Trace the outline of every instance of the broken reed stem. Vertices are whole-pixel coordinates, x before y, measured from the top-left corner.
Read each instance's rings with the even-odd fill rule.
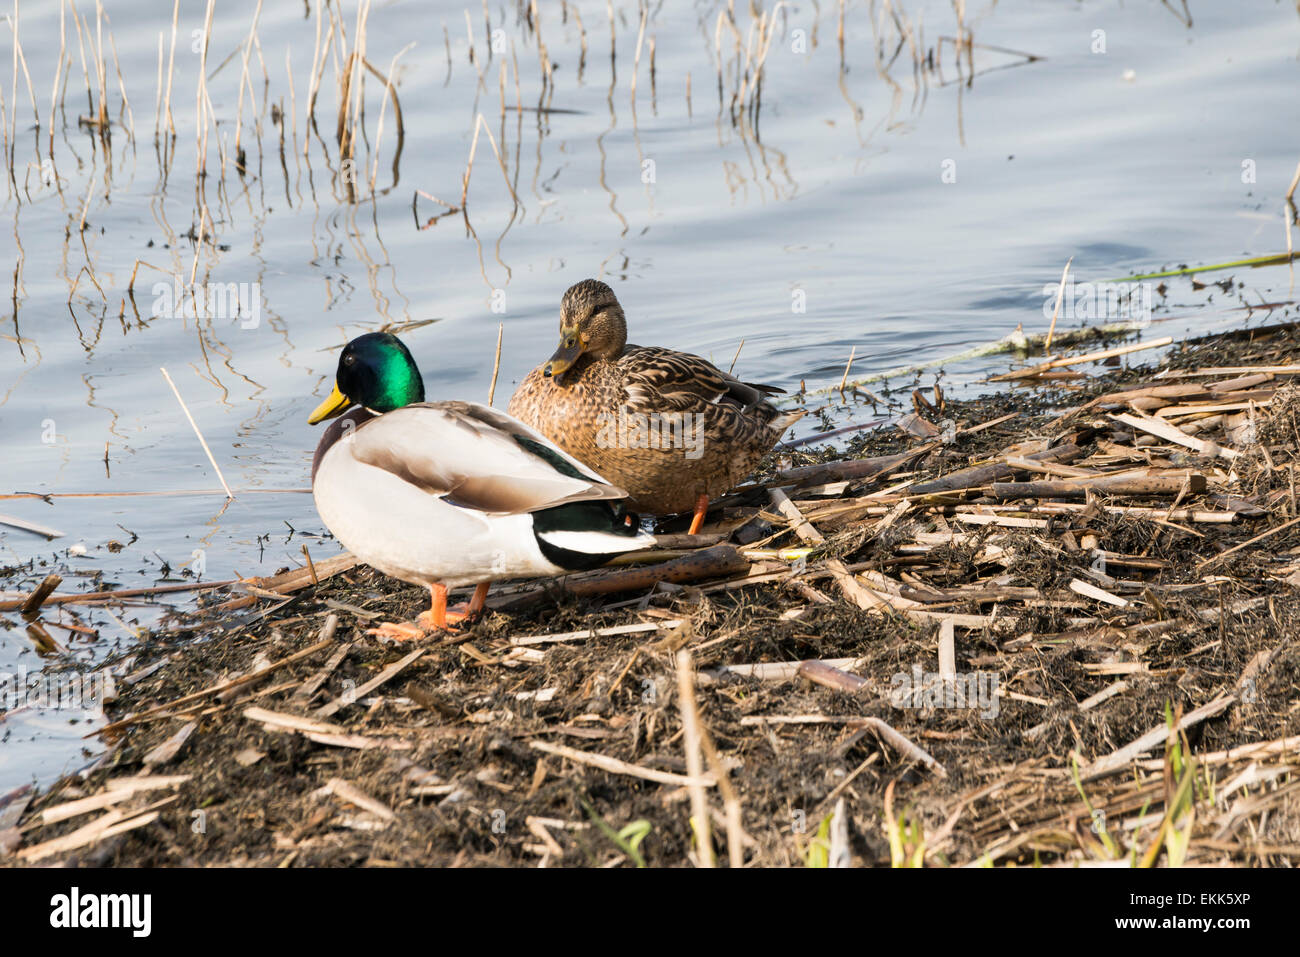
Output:
[[[1295,173],[1285,196],[1284,208],[1283,210],[1288,262],[1292,277],[1292,289],[1294,285],[1294,268],[1292,264],[1294,257],[1292,238],[1292,225],[1300,219],[1300,214],[1294,200],[1295,191],[1300,184],[1300,164],[1298,164]]]
[[[734,368],[745,342],[745,338],[743,336],[739,344],[728,371],[729,376],[734,372]]]
[[[1060,308],[1064,293],[1072,258],[1070,257],[1062,273],[1051,323],[1044,347],[1044,355],[1049,355]]]
[[[634,66],[631,81],[631,97],[632,107],[635,112],[636,103],[637,81],[641,53],[645,30],[648,10],[644,4],[641,9],[641,15],[634,58]]]
[[[66,51],[65,4],[60,0],[60,48],[53,81],[51,96],[48,137],[48,149],[51,160],[53,160],[55,115],[57,107],[60,75],[63,73],[68,62]]]
[[[171,99],[174,69],[179,5],[179,0],[174,0],[172,23],[172,30],[167,75],[167,83],[163,109],[163,113],[166,119],[168,131],[174,140],[176,134],[173,116],[171,110]]]
[[[84,18],[80,16],[74,5],[72,4],[73,22],[77,31],[78,51],[82,68],[89,111],[94,113],[94,99],[86,57],[85,46],[86,41],[85,36],[88,29],[84,22]]]
[[[194,258],[189,282],[191,294],[195,297],[196,316],[200,315],[197,302],[197,292],[194,288],[199,258],[205,235],[204,228],[205,222],[211,223],[211,219],[207,204],[203,203],[200,209],[200,218],[198,227]]]
[[[124,111],[127,117],[126,127],[129,138],[134,142],[135,138],[134,117],[125,88],[124,80],[116,47],[115,36],[111,27],[111,20],[105,12],[104,17],[109,24],[109,42],[112,53],[115,71],[119,84],[119,93],[122,98]]]
[[[242,114],[245,86],[248,85],[251,97],[251,85],[248,81],[248,66],[254,39],[262,8],[262,0],[258,0],[245,43],[238,86],[237,109],[235,127],[235,151],[237,167],[241,165]]]
[[[676,656],[679,698],[688,776],[697,780],[688,786],[691,802],[693,831],[696,837],[698,865],[703,868],[712,868],[715,864],[708,804],[703,787],[698,781],[703,775],[703,764],[701,748],[699,718],[694,691],[694,669],[690,651],[680,648]]]
[[[40,126],[40,118],[33,87],[24,54],[22,50],[19,35],[19,3],[15,0],[11,25],[14,45],[13,55],[14,61],[15,77],[11,87],[11,98],[13,99],[14,115],[17,111],[16,102],[16,66],[21,65],[31,104],[36,125]]]
[[[200,43],[199,56],[199,73],[196,89],[196,167],[197,177],[201,180],[206,174],[207,140],[207,116],[205,110],[206,98],[205,93],[207,52],[215,0],[207,0],[204,22],[204,29]]]
[[[75,293],[82,273],[86,274],[99,292],[103,300],[107,305],[107,299],[102,288],[96,279],[93,272],[88,265],[82,267],[74,278],[74,282],[70,291],[68,301],[69,307]]]
[[[307,545],[303,544],[302,550],[311,578],[313,586],[319,587],[319,578],[313,561],[310,555]],[[329,615],[330,620],[334,620],[336,625],[336,619],[334,615]],[[327,628],[330,622],[327,619]]]
[[[466,207],[468,190],[480,129],[486,134],[501,171],[508,190],[517,209],[521,203],[510,181],[508,172],[495,140],[482,113],[480,111],[476,117],[475,129],[466,168],[463,175],[461,209]]]
[[[706,727],[700,724],[700,741],[706,759],[718,782],[719,790],[723,799],[727,832],[728,862],[731,868],[740,868],[744,866],[744,835],[742,809],[739,797],[717,752],[713,741]]]
[[[159,134],[162,104],[162,79],[164,44],[164,32],[159,30],[158,37],[157,78],[156,86],[155,119],[154,137],[156,142]]]
[[[337,127],[337,139],[340,151],[340,164],[355,163],[356,142],[360,123],[360,115],[363,104],[363,96],[366,22],[369,10],[369,0],[361,0],[358,6],[356,27],[353,40],[353,49],[346,59],[341,84],[340,103]],[[353,180],[347,179],[350,187]]]
[[[315,43],[309,71],[309,84],[306,101],[306,120],[304,132],[303,155],[308,155],[311,141],[311,128],[314,116],[314,110],[320,77],[323,71],[324,57],[321,52],[321,34],[323,15],[323,4],[317,3],[316,8],[316,20]],[[331,35],[333,27],[331,19]]]
[[[489,390],[488,405],[491,406],[493,402],[494,394],[498,378],[500,362],[502,350],[504,323],[500,323],[499,327],[495,353],[494,366]]]
[[[106,66],[103,49],[103,22],[104,14],[101,0],[96,0],[95,68],[99,95],[99,106],[96,116],[102,134],[106,131],[108,126]]]
[[[133,293],[138,271],[142,265],[155,270],[170,278],[172,274],[141,259],[136,259],[133,268],[127,291],[129,294]]]
[[[215,471],[226,493],[228,499],[233,499],[234,497],[218,465],[212,452],[184,401],[178,389],[165,368],[160,367],[161,372],[171,388]]]
[[[400,105],[392,82],[398,59],[416,44],[411,41],[392,58],[387,76],[381,75],[367,60],[364,65],[385,83],[384,94],[381,103],[381,109],[377,123],[373,162],[369,184],[371,193],[374,194],[383,130],[385,113],[389,97],[393,100],[399,148],[404,137],[404,125]]]
[[[856,352],[856,346],[851,346],[851,353],[846,365],[841,381],[838,388],[839,394],[843,397],[844,392],[855,356]]]

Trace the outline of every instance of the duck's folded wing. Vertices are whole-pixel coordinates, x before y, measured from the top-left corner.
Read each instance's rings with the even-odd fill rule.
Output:
[[[700,411],[706,406],[726,402],[750,409],[762,403],[768,395],[780,393],[784,390],[770,386],[745,383],[722,371],[700,356],[657,347],[629,346],[618,362],[628,400],[632,407],[656,411]]]
[[[359,462],[388,471],[431,495],[441,496],[460,506],[494,514],[521,514],[575,501],[622,499],[627,494],[569,456],[533,430],[507,415],[471,402],[413,404],[387,413],[356,429],[349,451]]]

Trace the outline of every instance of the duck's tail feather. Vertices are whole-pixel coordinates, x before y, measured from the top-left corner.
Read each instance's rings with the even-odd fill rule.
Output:
[[[581,501],[539,511],[532,514],[534,536],[544,556],[555,565],[570,570],[583,570],[596,567],[619,555],[651,547],[654,543],[654,537],[644,533],[634,524],[627,524],[621,511],[605,501]]]
[[[781,413],[775,416],[769,424],[770,428],[779,435],[785,433],[783,432],[805,415],[807,410],[797,410],[797,411],[786,413]]]

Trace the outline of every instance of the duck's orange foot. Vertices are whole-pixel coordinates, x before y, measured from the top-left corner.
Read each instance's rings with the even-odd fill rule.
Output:
[[[374,628],[367,630],[366,634],[399,641],[408,641],[421,639],[426,636],[427,630],[420,623],[405,622],[399,623],[385,622]]]
[[[698,496],[688,534],[695,535],[699,533],[705,519],[708,510],[709,502],[709,498],[705,493]]]
[[[455,625],[469,617],[467,613],[457,610],[460,606],[456,606],[456,608],[444,609],[440,616],[435,610],[426,611],[419,614],[416,619],[416,623],[427,633],[440,631],[455,632],[459,630]]]

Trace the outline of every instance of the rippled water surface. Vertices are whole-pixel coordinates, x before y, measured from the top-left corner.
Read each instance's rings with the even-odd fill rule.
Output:
[[[217,3],[203,60],[204,3],[182,3],[174,38],[167,4],[114,0],[97,9],[54,2],[15,5],[22,59],[11,77],[14,30],[0,32],[6,135],[13,163],[3,202],[2,265],[14,264],[0,319],[0,495],[32,491],[52,498],[0,498],[0,514],[63,531],[53,540],[0,524],[0,565],[19,568],[0,587],[23,594],[54,567],[66,576],[62,590],[141,587],[199,572],[206,580],[265,574],[333,553],[309,498],[304,489],[316,433],[304,419],[330,386],[337,348],[351,336],[384,326],[399,329],[424,368],[429,398],[487,399],[499,324],[504,328],[496,404],[554,347],[559,297],[570,283],[597,274],[616,286],[636,340],[694,351],[730,365],[747,378],[809,391],[837,383],[852,349],[854,378],[919,365],[927,371],[892,375],[892,385],[934,381],[940,359],[950,388],[1006,368],[1010,357],[981,348],[1013,331],[1044,332],[1043,295],[1069,258],[1080,282],[1285,252],[1284,196],[1300,156],[1300,19],[1294,2],[969,2],[960,21],[951,2],[781,4],[760,26],[745,4],[674,3],[616,4],[540,2],[535,20],[508,4],[376,2],[365,15],[361,139],[350,162],[339,159],[340,81],[359,38],[357,5],[277,4]],[[1215,272],[1240,284],[1229,293],[1171,278],[1154,297],[1155,335],[1280,320],[1293,294],[1289,268]],[[32,707],[0,715],[0,791],[82,763],[82,714]],[[98,629],[99,641],[51,626],[80,669],[129,642],[155,609],[117,605],[45,616]],[[0,623],[0,674],[42,666],[16,613]],[[245,308],[196,317],[176,300],[233,284]],[[159,368],[168,369],[236,497],[227,504],[211,465]],[[107,137],[97,125],[99,47],[105,60]],[[170,75],[173,137],[154,128]],[[206,176],[199,176],[199,102],[207,103]],[[307,120],[314,62],[320,71],[313,126]],[[377,74],[391,77],[402,116],[398,118]],[[460,212],[464,170],[475,149],[465,212]],[[974,41],[958,67],[954,37]]]

